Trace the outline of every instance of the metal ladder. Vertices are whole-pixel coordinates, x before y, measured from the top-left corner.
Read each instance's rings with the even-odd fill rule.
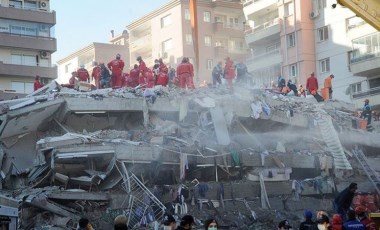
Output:
[[[352,168],[351,164],[349,162],[346,157],[343,147],[341,144],[339,137],[333,125],[331,117],[327,115],[323,115],[317,120],[322,136],[322,137],[328,148],[334,159],[334,166],[336,169],[340,169],[351,170]]]
[[[379,184],[380,186],[380,178],[377,172],[372,168],[368,162],[368,160],[363,151],[357,146],[356,145],[352,151],[355,157],[362,167],[367,176],[372,184],[376,190],[378,194],[380,194],[380,190],[378,186]]]

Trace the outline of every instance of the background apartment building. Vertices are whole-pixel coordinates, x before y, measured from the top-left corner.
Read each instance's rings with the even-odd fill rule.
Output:
[[[106,64],[112,60],[116,58],[116,54],[120,54],[122,59],[125,63],[124,71],[129,73],[129,35],[126,30],[121,34],[115,36],[113,31],[111,31],[111,37],[109,41],[111,43],[93,43],[73,53],[62,59],[57,61],[58,67],[58,82],[63,83],[68,83],[70,77],[72,72],[77,70],[81,66],[79,65],[84,65],[91,75],[93,67],[95,62],[100,63],[102,62]]]
[[[0,0],[0,90],[10,90],[19,93],[28,93],[33,92],[33,84],[36,74],[42,78],[42,82],[45,83],[57,77],[57,67],[52,65],[51,58],[51,54],[56,51],[57,45],[56,40],[54,37],[53,28],[56,23],[56,15],[54,11],[50,11],[49,0],[34,1],[30,0]]]
[[[354,102],[358,108],[362,106],[364,98],[369,98],[372,105],[380,105],[380,79],[380,42],[379,33],[348,9],[336,4],[336,0],[313,0],[309,1],[295,0],[245,0],[243,4],[247,23],[251,28],[246,31],[246,41],[252,52],[252,56],[249,60],[248,65],[249,71],[253,73],[257,86],[269,86],[272,81],[277,82],[277,78],[280,74],[286,78],[294,80],[299,84],[305,84],[310,72],[315,72],[322,89],[324,79],[331,74],[335,76],[333,83],[333,97],[337,99]]]
[[[141,56],[150,68],[153,65],[154,59],[163,58],[164,62],[169,65],[175,67],[180,63],[183,57],[189,57],[191,63],[195,64],[195,55],[193,43],[193,37],[190,22],[190,18],[189,5],[187,0],[172,0],[167,4],[156,10],[133,22],[127,26],[130,34],[130,55],[131,65],[135,64],[137,56]],[[248,51],[244,38],[244,31],[245,21],[242,6],[239,0],[199,0],[197,8],[198,14],[198,26],[199,60],[197,79],[199,81],[205,80],[211,82],[211,70],[218,61],[223,61],[228,56],[237,62],[241,60],[245,61]]]

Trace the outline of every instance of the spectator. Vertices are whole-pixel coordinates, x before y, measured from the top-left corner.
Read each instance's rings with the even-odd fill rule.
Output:
[[[175,218],[171,215],[165,215],[163,223],[164,227],[163,230],[174,230],[176,227],[176,222]]]
[[[350,207],[356,191],[358,188],[357,184],[355,183],[351,183],[348,187],[338,194],[338,196],[334,199],[333,204],[334,210],[339,214],[340,214],[344,222],[345,219],[346,220],[347,211],[348,211]]]
[[[127,223],[127,217],[124,215],[121,215],[117,216],[114,220],[114,230],[128,230]]]
[[[280,222],[278,226],[278,230],[285,230],[292,229],[292,228],[288,221],[286,220],[284,220]]]
[[[299,229],[300,230],[309,230],[311,226],[315,225],[315,223],[316,222],[312,221],[312,212],[308,211],[305,211],[304,213],[305,221],[301,222]]]
[[[177,227],[176,230],[188,230],[192,229],[192,227],[194,223],[194,218],[190,215],[186,215],[182,217],[180,224],[181,225]]]
[[[35,78],[34,85],[34,91],[36,91],[41,88],[43,87],[43,85],[40,81],[40,77],[38,74]]]
[[[218,226],[218,224],[216,220],[214,219],[210,219],[206,220],[204,225],[205,229],[206,230],[217,230]]]

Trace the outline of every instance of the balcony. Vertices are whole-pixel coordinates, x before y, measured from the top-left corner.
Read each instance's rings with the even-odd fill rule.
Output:
[[[234,35],[234,37],[244,37],[244,24],[240,23],[232,23],[218,22],[214,22],[213,25],[214,29],[214,33],[216,33],[220,35],[223,34],[229,36]]]
[[[350,66],[351,70],[356,76],[360,76],[369,77],[376,76],[380,71],[380,31],[372,34],[352,40],[353,47],[352,56],[350,62]]]
[[[215,56],[218,57],[223,57],[223,58],[228,56],[228,48],[227,48],[223,46],[216,46],[215,48],[214,46]]]
[[[36,75],[38,75],[44,78],[55,79],[57,76],[57,66],[50,67],[32,66],[20,65],[10,64],[6,64],[2,62],[0,62],[0,71],[1,75],[12,76],[31,77],[34,79]]]
[[[364,99],[369,99],[371,106],[375,106],[380,105],[380,87],[375,87],[377,88],[373,88],[366,91],[357,92],[352,94],[351,96],[352,100],[355,105],[355,108],[362,108]]]
[[[247,60],[247,67],[250,72],[254,71],[271,66],[275,64],[280,64],[282,61],[281,52],[280,54],[280,49],[278,49],[270,52],[258,55],[256,55],[252,57]]]
[[[152,44],[152,38],[151,34],[148,34],[144,36],[137,39],[138,40],[130,41],[130,46],[129,44],[130,51],[137,51],[139,50],[143,52],[144,51],[146,51],[151,50]]]
[[[281,28],[279,22],[279,17],[275,19],[271,20],[255,27],[245,31],[245,37],[247,44],[249,44],[274,36],[278,37],[280,36]]]
[[[10,33],[4,32],[6,33],[2,32],[0,34],[0,46],[7,47],[21,48],[25,49],[40,50],[55,52],[57,49],[57,43],[55,38],[47,37],[36,36],[24,35]]]
[[[1,7],[0,5],[0,12],[1,18],[16,20],[34,22],[43,23],[56,25],[56,12],[54,11],[49,11],[34,9],[12,8],[14,7]]]
[[[272,7],[277,7],[278,0],[245,0],[243,3],[243,7],[244,15],[248,16],[256,13],[261,10]]]

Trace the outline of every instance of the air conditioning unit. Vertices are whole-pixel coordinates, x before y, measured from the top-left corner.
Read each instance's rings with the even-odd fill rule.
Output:
[[[49,59],[50,57],[50,53],[46,51],[41,51],[40,54],[40,58],[43,59]]]
[[[48,8],[48,1],[40,1],[39,4],[39,8],[43,10],[47,10]]]
[[[317,11],[312,11],[309,16],[310,16],[311,19],[315,19],[319,14],[319,12]]]

